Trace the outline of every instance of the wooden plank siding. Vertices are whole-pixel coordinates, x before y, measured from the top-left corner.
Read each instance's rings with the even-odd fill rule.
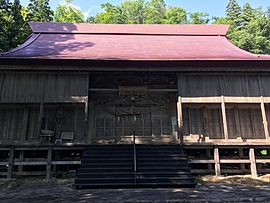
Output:
[[[270,75],[250,74],[237,74],[181,74],[178,78],[178,88],[179,86],[178,92],[179,96],[184,97],[217,97],[221,96],[230,97],[261,97],[259,96],[270,97],[270,92],[269,88],[270,84]]]
[[[206,142],[212,140],[222,140],[226,141],[236,140],[241,141],[269,139],[269,128],[270,110],[268,106],[270,102],[270,93],[269,89],[270,83],[270,75],[264,74],[246,74],[242,73],[232,74],[214,74],[186,73],[178,76],[178,97],[181,97],[183,109],[183,125],[185,142]]]
[[[0,144],[9,143],[37,143],[41,140],[38,132],[39,120],[39,106],[36,104],[22,105],[24,104],[16,104],[10,105],[6,104],[2,104],[0,107]],[[64,131],[74,131],[74,141],[80,142],[81,141],[85,141],[86,139],[83,133],[84,111],[84,107],[83,103],[79,104],[44,104],[44,114],[41,119],[41,129],[45,129],[53,131],[55,134],[55,139],[60,139],[60,133]],[[63,122],[59,125],[55,122],[56,117],[60,110],[63,117]]]
[[[66,72],[49,72],[45,73],[31,72],[0,72],[0,143],[36,143],[41,142],[39,132],[43,129],[47,129],[55,132],[55,139],[60,138],[60,133],[64,131],[75,131],[74,141],[82,141],[86,139],[83,133],[84,108],[83,105],[87,100],[89,85],[89,74],[85,74]],[[55,121],[56,115],[60,110],[63,117],[63,123],[57,126]],[[42,107],[42,114],[39,113]],[[43,104],[41,108],[41,103]]]
[[[84,102],[88,92],[88,74],[62,73],[17,73],[13,72],[11,73],[0,73],[0,103],[34,103],[43,101],[44,102],[73,102],[77,103],[80,102]]]

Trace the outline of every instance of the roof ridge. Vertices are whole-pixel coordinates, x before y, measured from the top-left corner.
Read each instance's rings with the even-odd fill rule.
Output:
[[[68,23],[46,22],[30,22],[29,24],[34,34],[35,33],[48,33],[73,34],[71,33],[80,34],[122,34],[145,35],[171,35],[204,36],[213,36],[223,35],[225,36],[229,28],[229,25],[219,24],[101,24],[79,23]]]

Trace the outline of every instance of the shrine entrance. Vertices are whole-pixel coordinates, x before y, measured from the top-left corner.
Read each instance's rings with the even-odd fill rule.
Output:
[[[141,144],[163,144],[168,143],[172,144],[178,142],[177,133],[176,110],[176,89],[168,88],[168,83],[156,85],[158,88],[152,83],[160,80],[156,78],[155,80],[138,76],[128,80],[127,77],[123,77],[119,78],[115,77],[113,83],[109,86],[115,88],[90,88],[92,101],[90,108],[93,112],[92,123],[94,123],[92,135],[92,139],[94,143],[123,144],[130,144],[134,143]],[[139,79],[143,79],[143,81],[138,81]],[[106,81],[108,83],[108,77]]]

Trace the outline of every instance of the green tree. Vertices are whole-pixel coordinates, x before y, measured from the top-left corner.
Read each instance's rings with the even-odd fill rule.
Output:
[[[256,19],[257,14],[260,15],[258,12],[258,10],[252,8],[250,4],[248,3],[246,3],[243,7],[241,14],[239,16],[240,26],[244,27],[243,28],[249,24],[249,22],[251,22],[255,17]]]
[[[13,48],[18,46],[20,44],[24,43],[25,39],[27,38],[29,34],[29,30],[28,25],[23,16],[23,11],[25,10],[21,5],[19,0],[14,0],[14,3],[11,5],[10,14],[12,16],[12,20],[11,22],[8,26],[7,34],[8,36],[8,42],[9,48]]]
[[[145,23],[148,24],[160,24],[164,23],[165,15],[166,17],[166,5],[164,1],[165,0],[149,0],[151,1],[146,3],[145,13],[146,11],[145,18],[146,16]]]
[[[112,3],[104,3],[106,4],[102,4],[101,7],[104,11],[100,13],[97,14],[94,19],[94,23],[109,24],[123,24],[128,23],[126,15],[123,12],[122,6],[120,5],[121,6],[115,5],[110,4]]]
[[[242,9],[235,0],[231,0],[228,5],[227,8],[226,16],[222,18],[215,18],[214,23],[226,24],[230,24],[230,28],[228,34],[228,36],[235,45],[245,50],[258,54],[270,54],[270,23],[269,12],[264,13],[261,9],[256,9],[252,8],[250,4],[245,4]]]
[[[166,12],[165,19],[164,23],[167,24],[183,24],[187,23],[187,14],[186,10],[182,9],[184,8],[178,7],[169,7]]]
[[[189,23],[194,24],[205,24],[209,23],[210,19],[208,18],[209,16],[209,14],[205,13],[197,12],[193,12],[195,13],[190,13],[189,16],[190,20],[189,18]]]
[[[126,17],[127,19],[127,23],[132,24],[143,24],[145,20],[145,1],[143,0],[125,0],[121,5],[123,13]]]
[[[53,12],[50,7],[49,4],[49,0],[30,0],[30,2],[27,8],[28,8],[29,13],[28,17],[28,21],[34,21],[45,22],[52,21],[53,19]]]
[[[250,22],[242,29],[234,33],[233,40],[234,44],[243,49],[257,54],[270,54],[270,20],[267,16],[263,15],[259,16],[256,16],[256,18],[250,20]]]
[[[4,0],[0,0],[0,52],[1,52],[5,51],[9,49],[8,39],[8,35],[7,35],[9,27],[12,21],[12,17],[10,14],[11,3],[9,3]]]
[[[242,10],[241,12],[241,7],[239,5],[236,0],[230,0],[226,8],[226,18],[227,18],[232,21],[233,21],[236,26],[239,26],[240,22],[240,17]]]
[[[84,20],[84,16],[80,9],[76,8],[75,6],[71,4],[72,0],[64,0],[66,1],[62,4],[58,4],[56,10],[55,9],[54,20],[57,22],[65,22],[82,23],[86,20]]]

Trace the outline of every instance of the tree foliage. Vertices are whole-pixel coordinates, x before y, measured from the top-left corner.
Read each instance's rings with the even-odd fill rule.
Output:
[[[58,4],[57,8],[56,8],[54,16],[54,20],[57,22],[65,22],[82,23],[86,20],[84,20],[84,16],[80,9],[75,7],[75,6],[71,4],[72,0],[64,0],[66,1],[62,4]]]
[[[247,3],[241,8],[235,0],[230,0],[229,4],[228,4],[226,12],[226,16],[222,18],[215,18],[213,23],[222,24],[230,24],[230,29],[228,33],[228,36],[232,41],[235,45],[245,50],[258,54],[270,54],[270,20],[269,15],[270,17],[269,10],[265,13],[259,8],[255,9],[251,7],[251,5]]]
[[[89,17],[87,21],[93,23],[98,23],[113,24],[117,23],[121,24],[125,23],[130,24],[171,24],[190,23],[187,19],[188,17],[186,10],[180,7],[173,7],[171,6],[167,7],[164,0],[152,0],[148,1],[142,0],[126,0],[119,5],[114,5],[110,3],[102,4],[101,7],[103,11],[94,16]]]
[[[21,5],[19,0],[14,0],[14,2],[12,3],[8,1],[4,0],[2,0],[0,4],[0,28],[1,32],[0,37],[0,50],[2,51],[6,51],[11,48],[13,48],[24,42],[27,37],[29,33],[28,30],[29,32],[28,26],[26,20],[27,11]]]
[[[34,21],[45,22],[52,21],[53,19],[53,12],[50,7],[49,4],[49,0],[30,0],[30,2],[27,8],[29,13],[28,16],[28,20],[30,21]]]
[[[190,18],[189,23],[194,24],[205,24],[209,23],[210,19],[208,18],[209,14],[200,12],[193,12],[195,13],[190,13]]]

